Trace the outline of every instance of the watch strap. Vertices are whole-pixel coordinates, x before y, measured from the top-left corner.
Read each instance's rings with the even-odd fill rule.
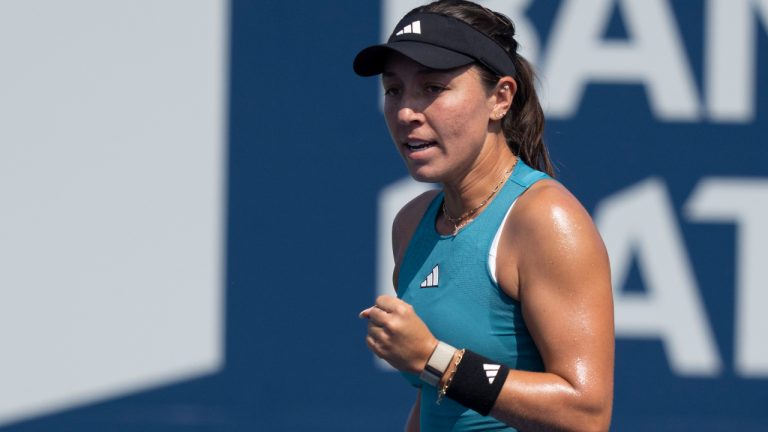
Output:
[[[453,357],[457,349],[439,340],[438,343],[420,375],[420,379],[424,382],[432,386],[437,387],[444,374],[448,368]]]

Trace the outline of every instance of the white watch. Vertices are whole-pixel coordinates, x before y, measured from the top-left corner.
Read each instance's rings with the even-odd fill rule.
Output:
[[[420,375],[420,379],[424,382],[432,386],[437,387],[442,377],[446,371],[457,349],[439,340],[438,344]]]

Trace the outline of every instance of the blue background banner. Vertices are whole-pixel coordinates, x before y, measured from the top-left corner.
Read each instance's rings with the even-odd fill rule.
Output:
[[[768,0],[609,0],[495,1],[485,3],[517,21],[526,53],[536,62],[548,119],[546,137],[561,180],[594,216],[611,255],[616,308],[617,351],[613,431],[768,430],[768,245],[768,82]],[[380,82],[355,76],[350,62],[360,48],[379,41],[403,13],[418,4],[406,1],[262,2],[233,0],[229,6],[225,164],[222,364],[198,376],[58,410],[31,414],[2,426],[6,431],[382,431],[401,430],[416,393],[401,377],[376,362],[364,343],[365,323],[356,317],[381,291],[380,231],[388,229],[387,203],[412,195],[405,170],[390,141],[380,110]]]

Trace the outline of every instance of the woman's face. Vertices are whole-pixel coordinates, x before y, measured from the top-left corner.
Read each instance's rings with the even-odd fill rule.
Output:
[[[398,54],[392,54],[382,77],[385,94],[385,117],[389,130],[398,150],[403,158],[412,177],[419,181],[436,182],[445,182],[468,174],[489,136],[489,121],[494,105],[494,100],[484,86],[475,66],[467,66],[447,71],[430,69]]]

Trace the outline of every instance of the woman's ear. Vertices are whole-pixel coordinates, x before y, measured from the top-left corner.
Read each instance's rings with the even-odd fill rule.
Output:
[[[505,76],[500,78],[494,90],[495,102],[491,115],[491,120],[501,120],[508,112],[512,104],[517,88],[516,82],[511,76]]]

